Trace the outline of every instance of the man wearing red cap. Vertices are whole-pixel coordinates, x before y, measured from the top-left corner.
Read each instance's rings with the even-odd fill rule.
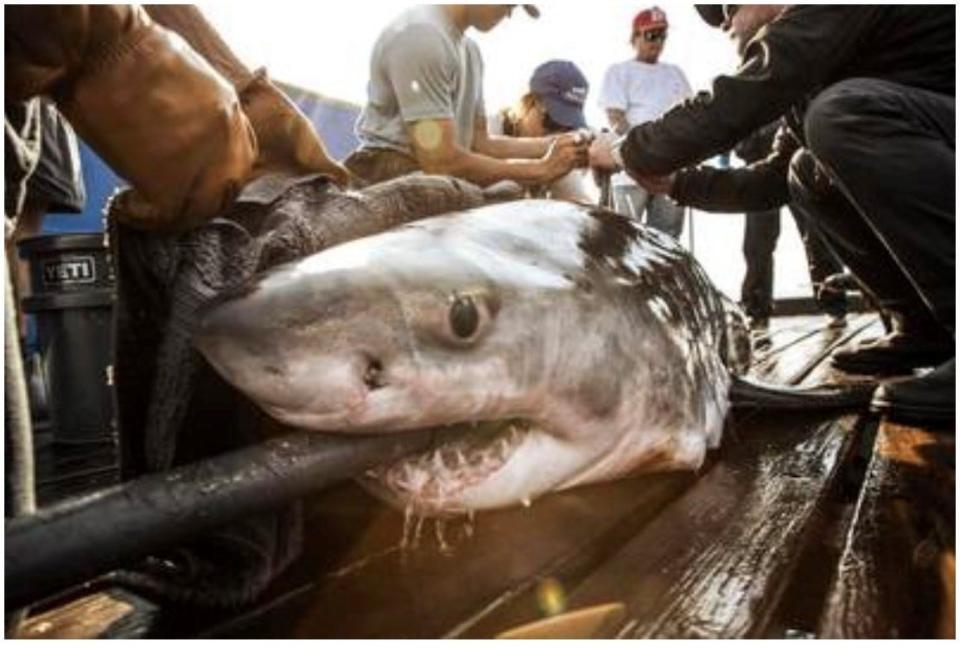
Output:
[[[591,152],[591,164],[604,169],[618,163],[650,189],[669,193],[682,204],[722,212],[766,209],[788,203],[827,244],[894,321],[891,334],[835,350],[831,362],[842,370],[863,374],[898,375],[935,366],[930,374],[882,383],[871,407],[903,421],[953,421],[955,413],[955,137],[956,19],[953,7],[900,5],[698,5],[698,10],[707,22],[728,31],[736,41],[742,60],[736,72],[715,78],[711,91],[676,107],[657,120],[634,127],[619,144],[597,141]],[[781,116],[785,122],[768,157],[743,170],[725,171],[694,165],[728,149],[752,131]]]
[[[633,19],[630,43],[636,52],[634,58],[611,65],[605,73],[598,105],[606,111],[610,124],[618,134],[626,134],[630,127],[655,119],[673,105],[691,95],[692,91],[687,78],[679,67],[659,61],[667,37],[668,23],[666,13],[657,6],[641,10]],[[621,213],[641,220],[645,212],[647,224],[678,238],[682,230],[683,209],[664,194],[650,194],[624,173],[613,177],[613,198],[615,208]]]

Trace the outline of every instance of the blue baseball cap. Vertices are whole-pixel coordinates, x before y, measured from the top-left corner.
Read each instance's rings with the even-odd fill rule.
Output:
[[[576,65],[569,61],[561,60],[550,60],[536,68],[529,82],[530,91],[536,94],[543,100],[548,114],[553,121],[565,127],[576,129],[587,126],[583,111],[589,88],[587,79]]]

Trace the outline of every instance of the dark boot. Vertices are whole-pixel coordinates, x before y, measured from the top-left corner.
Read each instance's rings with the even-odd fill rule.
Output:
[[[885,414],[891,419],[910,424],[943,423],[953,422],[955,415],[955,359],[951,359],[928,374],[897,382],[883,384],[877,390],[871,403],[871,410]]]
[[[846,292],[842,290],[838,291],[826,288],[821,285],[815,285],[817,302],[820,308],[830,319],[828,325],[829,328],[840,328],[846,326],[847,301]]]
[[[833,353],[831,361],[834,367],[850,373],[869,375],[887,375],[908,374],[917,368],[934,366],[955,354],[953,341],[926,337],[917,337],[897,332],[889,335],[838,349]]]
[[[834,367],[850,373],[885,375],[910,374],[916,368],[937,366],[955,355],[955,344],[950,334],[930,320],[909,318],[901,314],[895,316],[893,333],[874,339],[869,339],[837,349],[830,358]]]

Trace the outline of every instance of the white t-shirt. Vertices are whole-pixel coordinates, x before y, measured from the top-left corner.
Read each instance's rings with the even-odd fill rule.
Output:
[[[631,127],[657,118],[675,104],[693,95],[691,87],[683,71],[675,65],[661,62],[651,64],[635,60],[628,60],[611,65],[605,74],[599,97],[598,104],[601,109],[618,109],[625,112],[627,121]],[[615,176],[613,183],[619,185],[632,185],[636,184],[628,175],[622,173]]]

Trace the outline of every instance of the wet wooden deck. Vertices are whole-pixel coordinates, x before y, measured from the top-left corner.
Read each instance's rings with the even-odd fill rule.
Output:
[[[422,525],[418,548],[400,549],[405,517],[348,484],[309,499],[305,553],[256,606],[232,615],[163,610],[148,600],[119,589],[95,589],[27,620],[20,634],[25,637],[85,636],[268,637],[321,638],[550,636],[563,637],[945,637],[954,636],[954,433],[913,429],[864,415],[816,414],[790,415],[743,411],[731,420],[723,445],[697,473],[652,475],[555,494],[526,507],[477,515],[474,521]],[[825,360],[836,345],[882,331],[878,321],[860,315],[843,330],[826,330],[821,316],[775,319],[769,342],[756,359],[753,374],[763,380],[806,384],[840,379]]]

